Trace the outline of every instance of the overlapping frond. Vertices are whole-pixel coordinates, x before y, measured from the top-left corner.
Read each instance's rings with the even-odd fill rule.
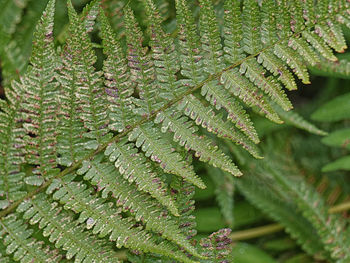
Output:
[[[12,90],[8,90],[7,95],[9,100],[9,104],[3,100],[0,100],[0,179],[0,208],[3,209],[9,206],[13,202],[19,199],[25,195],[24,184],[23,180],[25,175],[21,168],[21,165],[24,161],[24,148],[23,135],[24,131],[19,121],[18,110],[19,110],[20,100]]]
[[[151,252],[180,260],[184,262],[194,262],[189,259],[183,253],[175,251],[175,246],[169,242],[165,241],[158,243],[155,237],[152,233],[147,231],[140,224],[139,226],[132,217],[124,218],[120,215],[120,210],[115,208],[113,204],[99,197],[92,195],[92,189],[87,189],[86,184],[75,182],[65,182],[61,179],[58,184],[56,181],[54,186],[60,188],[53,193],[53,198],[59,200],[62,205],[63,203],[65,208],[80,214],[79,219],[81,223],[86,222],[86,226],[89,230],[91,227],[93,233],[97,234],[101,237],[109,236],[109,240],[115,241],[117,248],[124,247],[145,252]],[[200,256],[193,247],[189,245],[185,248],[196,256]],[[181,242],[181,246],[186,244]]]
[[[306,184],[302,179],[295,176],[283,176],[281,172],[275,169],[275,171],[271,171],[271,176],[280,184],[282,189],[291,194],[296,204],[304,216],[312,225],[317,232],[322,242],[324,247],[330,254],[331,258],[340,262],[345,262],[349,260],[350,256],[348,248],[349,238],[347,234],[348,233],[345,227],[347,222],[337,215],[329,214],[327,206],[319,193]],[[291,169],[290,173],[292,173]]]
[[[34,43],[30,60],[30,64],[25,75],[19,80],[17,85],[21,87],[15,91],[21,93],[21,100],[20,110],[22,114],[23,123],[23,127],[26,133],[24,137],[27,163],[34,164],[33,175],[25,178],[26,183],[34,185],[40,185],[49,178],[57,174],[56,163],[56,136],[57,118],[56,114],[57,108],[57,103],[56,99],[57,93],[57,84],[54,79],[55,75],[54,72],[57,67],[55,50],[53,40],[54,1],[50,1],[44,14],[37,27],[34,37]]]

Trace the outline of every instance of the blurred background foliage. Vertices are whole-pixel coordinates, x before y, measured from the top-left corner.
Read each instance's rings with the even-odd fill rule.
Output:
[[[254,160],[238,147],[225,141],[216,141],[244,169],[244,177],[235,178],[217,169],[195,161],[195,166],[208,188],[204,190],[196,189],[195,199],[196,203],[195,213],[199,238],[225,227],[232,228],[233,249],[232,256],[235,263],[273,263],[277,262],[296,263],[327,262],[321,257],[311,257],[305,251],[317,248],[304,248],[299,241],[309,237],[297,237],[291,233],[295,233],[299,223],[306,236],[308,225],[302,225],[302,219],[296,208],[296,202],[271,173],[278,173],[274,176],[298,177],[321,196],[328,207],[335,207],[342,202],[350,201],[350,52],[338,55],[339,61],[332,64],[323,63],[311,69],[311,85],[304,85],[298,82],[299,90],[288,93],[298,113],[306,119],[311,120],[320,129],[327,132],[326,136],[315,135],[287,124],[277,125],[254,114],[253,120],[261,137],[261,148],[265,160]],[[16,0],[9,5],[3,6],[0,0],[0,40],[0,98],[4,96],[4,88],[14,79],[24,72],[31,50],[32,34],[36,23],[40,17],[48,0]],[[122,23],[122,7],[128,2],[135,12],[141,26],[145,27],[141,6],[137,1],[121,0],[102,0],[103,6],[115,30],[120,37],[124,35]],[[177,34],[175,17],[174,0],[155,0],[164,18],[164,29],[173,36]],[[65,1],[57,1],[55,32],[58,47],[66,40],[68,21]],[[7,27],[5,14],[10,9],[17,10],[18,22],[16,27]],[[99,47],[100,39],[96,31],[91,34],[100,60],[95,67],[100,68],[103,57]],[[86,0],[72,0],[79,12],[90,1]],[[198,3],[191,0],[194,13],[198,15]],[[348,46],[350,43],[350,31],[344,28]],[[224,1],[214,1],[220,11]],[[348,220],[349,213],[341,211],[341,217]],[[223,16],[218,12],[219,21]]]

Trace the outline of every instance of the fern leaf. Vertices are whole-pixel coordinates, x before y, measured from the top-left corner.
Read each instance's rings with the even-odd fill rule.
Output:
[[[59,255],[57,250],[53,250],[48,247],[44,248],[42,241],[38,241],[31,237],[33,231],[32,229],[28,229],[26,224],[22,219],[18,219],[15,215],[12,214],[0,220],[0,236],[2,237],[4,245],[6,246],[6,254],[14,254],[13,259],[22,263],[29,262],[37,262],[41,263],[54,262],[61,262],[62,256]]]
[[[274,178],[286,191],[290,191],[297,205],[302,212],[304,217],[309,220],[316,230],[322,241],[326,250],[329,251],[333,259],[346,262],[350,259],[350,252],[348,249],[348,238],[344,232],[345,222],[338,216],[328,214],[328,210],[322,198],[315,190],[310,187],[303,181],[298,178],[295,179],[282,176],[280,172],[275,171],[271,174]]]
[[[43,181],[53,176],[58,172],[55,168],[56,164],[56,155],[55,150],[56,140],[56,136],[55,132],[57,124],[57,119],[56,115],[57,105],[55,98],[56,94],[57,83],[53,82],[54,71],[56,68],[56,56],[53,41],[53,29],[54,7],[55,1],[50,1],[34,34],[34,42],[30,65],[24,77],[20,80],[19,84],[24,92],[23,99],[21,106],[23,114],[24,123],[23,126],[27,135],[24,139],[26,144],[26,158],[29,163],[35,165],[33,172],[34,175],[26,178],[27,184],[41,185]]]
[[[161,134],[152,124],[148,123],[134,129],[129,135],[129,141],[136,141],[136,146],[141,148],[143,152],[144,150],[146,156],[151,158],[154,161],[160,164],[160,165],[165,172],[168,172],[184,178],[189,181],[201,188],[205,188],[204,184],[201,180],[195,173],[192,166],[186,163],[178,153],[173,151],[169,145],[169,143],[165,140]]]
[[[276,22],[277,32],[279,39],[285,39],[291,36],[292,34],[290,21],[291,23],[290,14],[290,9],[288,5],[288,1],[284,0],[278,0],[277,3],[277,11],[279,15],[276,16]]]
[[[264,51],[258,56],[257,61],[261,64],[275,76],[278,76],[278,78],[285,86],[288,90],[296,90],[297,88],[294,77],[281,60],[274,54],[270,51]]]
[[[340,24],[334,24],[332,21],[328,20],[327,22],[327,26],[325,25],[319,24],[315,26],[315,33],[317,34],[325,40],[328,45],[338,52],[343,53],[347,47],[342,31],[339,25]]]
[[[91,189],[86,189],[86,185],[74,182],[66,183],[61,180],[61,188],[54,193],[53,197],[61,202],[65,208],[80,214],[79,221],[82,222],[86,222],[88,228],[93,228],[93,233],[103,237],[109,234],[109,239],[116,242],[117,247],[119,248],[123,246],[127,248],[139,250],[146,252],[151,252],[180,260],[184,262],[193,263],[193,261],[189,260],[186,256],[181,253],[171,251],[174,249],[172,245],[165,242],[160,243],[156,243],[155,238],[141,226],[137,226],[136,222],[131,218],[121,218],[118,211],[113,207],[112,203],[107,203],[96,196],[91,196]],[[190,252],[199,257],[201,257],[194,248],[190,247]]]
[[[97,142],[90,141],[85,147],[96,149],[97,147],[97,143],[103,143],[103,139],[108,130],[106,128],[108,124],[106,109],[106,94],[103,90],[100,75],[101,77],[101,72],[96,72],[93,66],[97,59],[92,48],[92,45],[85,27],[79,18],[70,1],[68,1],[68,12],[70,20],[71,39],[70,46],[73,58],[73,73],[75,78],[77,89],[77,94],[82,110],[80,117],[84,122],[84,127],[88,128],[88,132],[84,134],[84,136]],[[96,11],[98,7],[97,2],[95,2],[91,9]]]
[[[88,33],[93,31],[93,27],[95,23],[96,19],[99,14],[100,9],[99,8],[99,0],[93,0],[87,5],[85,7],[80,15],[84,22],[85,31],[88,32]]]
[[[297,38],[294,38],[289,41],[289,46],[295,50],[303,57],[306,62],[313,66],[314,65],[320,62],[318,54],[311,48],[305,40]]]
[[[323,41],[323,39],[314,32],[310,31],[303,31],[302,35],[318,52],[325,58],[331,61],[337,61],[337,59],[332,52],[331,48]]]
[[[292,109],[292,105],[286,95],[283,91],[281,86],[277,83],[273,77],[264,77],[266,71],[259,65],[255,59],[250,59],[245,61],[241,65],[240,70],[241,74],[245,74],[251,81],[261,89],[275,101],[279,105],[286,111]]]
[[[306,4],[305,4],[303,12],[304,16],[304,18],[307,22],[307,24],[312,24],[316,23],[317,19],[316,20],[316,15],[315,11],[316,11],[314,7],[314,2],[310,0],[306,0]]]
[[[109,128],[116,131],[121,132],[130,124],[130,120],[134,117],[133,110],[134,106],[132,102],[131,96],[134,91],[126,61],[123,54],[121,47],[102,9],[100,10],[101,32],[103,43],[104,53],[107,57],[104,63],[104,71],[107,96],[109,103],[109,117],[110,121]]]
[[[84,231],[83,226],[78,224],[78,222],[73,220],[72,216],[55,202],[53,202],[43,193],[31,200],[27,200],[21,203],[17,210],[19,212],[23,212],[23,218],[29,221],[30,224],[39,224],[39,228],[43,229],[43,235],[48,236],[50,241],[55,243],[56,247],[60,247],[65,250],[67,259],[71,259],[75,256],[75,262],[84,262],[87,260],[91,260],[97,262],[105,262],[106,259],[109,262],[120,262],[114,252],[101,240],[96,239],[88,232]]]
[[[227,118],[231,120],[236,126],[238,128],[246,135],[255,143],[259,143],[259,139],[256,131],[249,116],[240,104],[233,97],[226,93],[224,89],[215,82],[211,82],[204,84],[201,90],[201,95],[205,96],[206,100],[210,102],[218,110],[224,108],[228,114]]]
[[[277,42],[278,38],[277,29],[277,21],[276,15],[278,11],[275,4],[275,1],[271,0],[266,0],[262,2],[261,13],[262,13],[261,36],[261,40],[264,45],[268,47],[273,44]],[[293,77],[282,61],[277,58],[269,49],[265,51],[261,52],[257,58],[257,61],[260,63],[275,76],[278,76],[278,78],[285,86],[289,90],[293,90],[297,88]]]
[[[185,97],[185,98],[179,106],[178,108],[183,110],[185,114],[195,121],[196,125],[202,125],[202,127],[207,129],[208,131],[218,135],[218,136],[223,138],[227,138],[240,145],[255,157],[257,158],[261,158],[255,145],[244,135],[237,130],[234,130],[234,127],[227,122],[224,122],[220,116],[215,115],[214,111],[209,107],[205,107],[194,95],[190,95]]]
[[[243,41],[243,48],[245,52],[251,55],[259,52],[262,47],[260,39],[260,22],[259,9],[258,2],[254,0],[246,0],[243,4],[242,18],[244,22],[242,26],[243,36],[242,43]]]
[[[137,23],[132,11],[128,5],[124,8],[125,25],[127,36],[128,53],[127,57],[131,75],[131,79],[137,84],[137,89],[139,93],[140,99],[135,99],[135,103],[138,107],[133,111],[141,116],[150,115],[161,106],[161,102],[157,101],[158,95],[158,86],[155,80],[155,73],[154,66],[150,57],[147,53],[147,48],[142,47],[143,38],[142,33]]]
[[[62,65],[58,76],[58,80],[62,88],[59,95],[60,105],[60,120],[58,140],[58,151],[61,155],[58,160],[61,165],[68,166],[77,161],[87,154],[88,151],[81,148],[95,149],[99,143],[103,143],[108,137],[104,137],[108,130],[107,127],[108,123],[106,111],[107,100],[106,95],[102,87],[101,76],[100,72],[96,72],[93,65],[97,60],[87,33],[85,23],[86,19],[81,22],[79,18],[70,2],[68,2],[68,8],[70,19],[69,32],[71,36],[67,41],[67,45],[62,53]],[[85,9],[90,22],[88,27],[91,26],[98,6],[96,1]],[[81,49],[82,45],[85,48]]]
[[[308,84],[310,83],[308,71],[304,63],[299,59],[294,50],[287,48],[283,45],[277,43],[274,47],[274,51],[275,55],[281,59],[289,65],[293,70],[298,77],[300,79],[301,79],[304,84]]]
[[[102,197],[107,198],[109,192],[112,192],[112,196],[117,200],[116,204],[123,207],[125,211],[129,212],[134,216],[137,221],[140,221],[145,224],[146,229],[161,234],[162,237],[179,245],[190,251],[192,250],[192,246],[188,242],[185,236],[181,234],[179,227],[177,223],[177,216],[172,219],[165,217],[163,209],[148,195],[137,190],[135,186],[128,184],[110,163],[99,163],[97,160],[92,162],[85,162],[82,168],[77,172],[80,174],[86,173],[84,177],[85,180],[91,180],[94,185],[98,185],[100,191],[102,191]]]
[[[303,30],[304,28],[304,24],[303,11],[302,4],[300,1],[296,1],[292,3],[294,4],[289,4],[290,9],[291,21],[291,30],[294,32],[299,32]],[[312,7],[313,9],[313,6]]]
[[[227,89],[234,95],[242,100],[246,105],[253,107],[257,107],[261,113],[271,120],[277,123],[282,123],[278,116],[272,108],[266,101],[262,99],[262,95],[260,95],[254,85],[245,78],[239,73],[237,69],[224,72],[221,77],[221,82],[225,87]]]
[[[197,85],[202,82],[205,78],[205,74],[202,67],[203,64],[201,52],[199,48],[200,44],[200,40],[198,36],[194,19],[187,5],[187,2],[183,0],[176,0],[176,9],[178,22],[180,51],[181,52],[180,59],[182,70],[181,68],[181,73],[186,79],[181,82],[188,86],[193,86]]]
[[[151,168],[149,163],[146,162],[146,157],[142,154],[138,154],[138,150],[133,143],[129,143],[125,140],[117,143],[111,144],[107,147],[105,151],[105,155],[109,156],[109,160],[115,163],[115,167],[119,169],[119,171],[124,177],[127,180],[131,183],[135,181],[139,188],[144,191],[147,192],[170,210],[173,214],[178,215],[178,212],[175,205],[172,200],[167,193],[167,191],[164,184],[154,172]]]
[[[192,214],[195,208],[194,205],[194,200],[192,200],[195,192],[194,186],[187,182],[183,179],[179,177],[174,177],[171,182],[170,189],[171,187],[171,192],[175,200],[176,200],[177,206],[180,212],[180,217],[173,218],[178,222],[181,232],[185,235],[187,240],[191,240],[197,233],[196,228],[195,230],[196,225],[195,218]]]
[[[242,180],[235,180],[235,184],[242,193],[246,196],[248,200],[272,218],[282,224],[285,228],[287,233],[288,233],[300,244],[303,249],[311,255],[327,256],[323,251],[323,246],[317,234],[312,226],[299,212],[297,214],[295,206],[285,199],[281,200],[281,196],[275,192],[275,186],[274,188],[275,181],[270,178],[265,171],[258,173],[254,173],[247,177],[242,177]]]
[[[278,40],[277,30],[276,23],[276,17],[277,9],[274,0],[263,0],[261,4],[261,39],[262,43],[266,46],[268,46],[274,43]]]
[[[221,71],[224,67],[222,56],[223,53],[222,48],[219,29],[218,24],[214,10],[211,1],[207,0],[199,0],[201,6],[200,13],[200,22],[201,40],[203,52],[206,54],[203,58],[203,67],[204,71],[210,74],[213,74]]]
[[[200,137],[194,134],[196,129],[191,122],[189,122],[187,118],[180,115],[175,112],[163,112],[158,115],[155,121],[157,123],[162,123],[162,132],[166,132],[169,128],[174,134],[174,141],[185,147],[187,149],[194,151],[197,157],[202,161],[207,162],[215,167],[218,167],[236,176],[240,176],[242,174],[238,169],[226,155],[216,146],[212,145],[212,142],[208,139],[204,137]],[[201,184],[202,188],[204,186],[202,182]]]
[[[276,105],[272,106],[278,113],[281,118],[286,124],[290,124],[297,128],[302,129],[314,134],[323,136],[328,134],[328,133],[318,128],[313,124],[309,122],[306,120],[296,112],[294,111],[286,112]]]
[[[225,13],[224,20],[225,18],[224,31],[224,41],[225,45],[223,49],[224,49],[225,54],[224,56],[227,63],[233,65],[245,57],[243,53],[243,49],[241,45],[241,41],[243,37],[242,32],[242,23],[241,10],[240,5],[242,4],[238,1],[232,0],[226,0],[224,4]]]
[[[152,51],[152,56],[156,73],[156,77],[160,87],[159,96],[161,98],[169,101],[177,97],[184,92],[187,88],[178,81],[176,75],[180,69],[180,65],[176,48],[174,44],[174,40],[167,34],[164,31],[161,26],[162,19],[153,1],[151,0],[143,0],[148,18],[150,40],[150,44]]]
[[[12,90],[8,90],[6,94],[11,103],[8,103],[3,100],[0,100],[0,174],[0,209],[3,209],[7,207],[13,202],[21,198],[25,193],[23,186],[23,180],[25,176],[21,169],[21,164],[24,163],[24,144],[22,134],[25,132],[18,122],[19,114],[16,112],[19,110],[20,100]]]

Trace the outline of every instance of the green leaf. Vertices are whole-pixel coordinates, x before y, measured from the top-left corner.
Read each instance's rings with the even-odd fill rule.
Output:
[[[323,167],[322,166],[322,171],[324,172],[328,172],[340,170],[344,170],[349,171],[350,169],[350,155],[342,157],[335,161],[330,163]]]
[[[345,94],[337,97],[328,102],[323,105],[313,113],[311,117],[313,120],[320,121],[334,122],[346,119],[349,119],[350,105],[350,92]]]
[[[347,129],[341,129],[331,133],[326,137],[322,139],[322,142],[327,145],[330,146],[345,148],[350,149],[350,128],[345,128]]]

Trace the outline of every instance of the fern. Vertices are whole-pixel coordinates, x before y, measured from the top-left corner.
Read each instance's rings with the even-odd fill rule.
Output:
[[[201,241],[202,247],[192,239],[196,235],[191,197],[194,186],[205,188],[205,184],[193,168],[191,155],[234,176],[241,176],[242,172],[224,150],[215,145],[216,137],[238,145],[257,159],[263,158],[256,144],[260,141],[249,112],[254,111],[277,123],[287,120],[294,125],[318,134],[324,133],[290,111],[293,107],[283,88],[290,90],[296,89],[294,74],[305,83],[310,83],[306,64],[316,65],[325,59],[336,61],[331,49],[342,53],[346,47],[340,24],[349,25],[349,2],[341,0],[323,2],[305,1],[263,0],[225,1],[224,23],[222,29],[211,0],[199,0],[199,26],[186,0],[175,0],[178,36],[175,40],[162,26],[163,18],[152,0],[141,1],[146,14],[147,38],[138,22],[131,5],[126,4],[123,8],[125,44],[114,31],[98,0],[93,1],[78,15],[70,0],[68,2],[68,24],[64,45],[56,48],[54,41],[54,22],[55,0],[50,0],[35,30],[31,57],[26,72],[6,90],[6,100],[1,100],[0,125],[0,153],[1,195],[0,229],[7,255],[17,261],[54,262],[64,257],[79,262],[120,262],[113,246],[130,249],[129,260],[136,263],[141,256],[147,259],[176,260],[182,262],[228,262],[229,247],[228,230],[222,230]],[[305,197],[289,184],[289,179],[273,174],[275,180],[296,196],[296,204],[306,218],[296,228],[304,229],[303,222],[314,227],[328,253],[335,259],[344,260],[348,257],[343,237],[333,235],[327,222],[328,217],[322,204],[314,213],[310,206],[318,197],[306,188],[302,188]],[[17,7],[7,29],[0,28],[0,34],[13,34],[21,9]],[[96,18],[100,29],[101,45],[91,41],[95,26]],[[44,249],[39,238],[31,233],[36,228],[51,244]],[[101,68],[95,52],[94,47],[101,47],[105,57]],[[319,240],[315,240],[315,245],[305,246],[309,253],[319,252]],[[303,242],[308,240],[303,233],[296,237]],[[18,66],[14,62],[6,68],[11,71]],[[285,212],[272,215],[278,219],[285,216]],[[335,244],[327,244],[328,238],[334,238]]]

